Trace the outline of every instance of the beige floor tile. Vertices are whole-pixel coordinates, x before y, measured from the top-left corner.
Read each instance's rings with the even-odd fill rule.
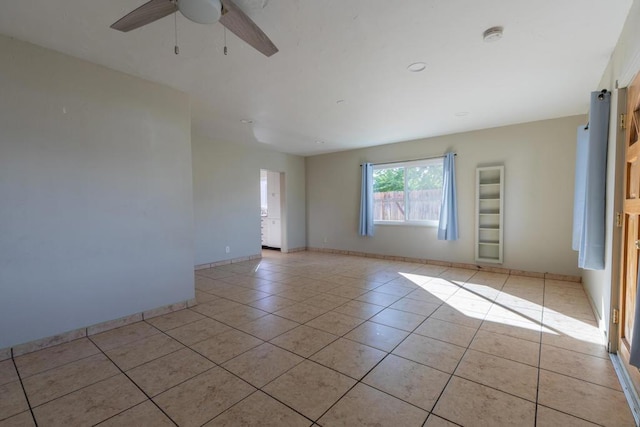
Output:
[[[469,348],[522,363],[537,367],[539,362],[539,358],[540,344],[508,336],[485,331],[478,331]]]
[[[352,300],[345,304],[336,308],[332,311],[340,313],[359,318],[365,320],[370,318],[384,309],[384,307],[355,300]]]
[[[345,338],[388,352],[392,351],[399,343],[409,335],[408,332],[380,324],[369,321],[368,320],[344,336]]]
[[[274,315],[270,314],[239,327],[239,329],[254,336],[266,341],[270,340],[300,325],[296,322]]]
[[[334,283],[322,280],[318,280],[311,278],[300,278],[300,280],[295,285],[295,286],[316,292],[323,293],[327,292],[339,286]]]
[[[417,288],[414,286],[410,287],[402,285],[391,283],[387,283],[379,287],[377,287],[375,291],[399,297],[403,297],[415,290]]]
[[[539,405],[538,404],[537,411],[536,427],[556,427],[560,426],[565,427],[596,427],[597,425],[582,419]]]
[[[505,392],[535,402],[536,400],[538,373],[538,369],[534,367],[503,358],[468,349],[455,372],[455,375]]]
[[[356,383],[356,381],[337,372],[310,361],[304,361],[266,386],[263,391],[296,410],[312,420],[316,420]]]
[[[68,426],[91,425],[98,423],[144,401],[147,397],[125,376],[120,374],[77,391],[47,403],[34,409],[34,415],[39,425],[48,426]]]
[[[174,339],[163,334],[157,334],[104,352],[121,370],[125,371],[185,347]]]
[[[423,409],[430,412],[439,396],[449,380],[450,375],[424,365],[393,355],[389,355],[364,378],[363,382]]]
[[[419,288],[406,295],[403,299],[409,299],[426,303],[437,305],[439,306],[448,299],[452,295],[447,293],[443,294],[438,293],[433,291],[429,291],[425,289]],[[456,293],[453,289],[451,293]]]
[[[271,313],[273,313],[286,307],[296,304],[296,301],[289,299],[276,295],[271,295],[271,296],[249,303],[249,305],[255,308]]]
[[[441,341],[415,334],[411,334],[392,352],[394,354],[440,370],[452,374],[465,351],[465,348]]]
[[[231,330],[200,342],[189,347],[216,363],[219,364],[223,363],[244,352],[263,343],[263,341],[243,332],[236,330]]]
[[[9,359],[0,362],[0,385],[15,381],[19,379],[17,373],[13,360]]]
[[[478,313],[470,311],[460,311],[450,306],[445,303],[432,314],[430,317],[474,328],[479,328],[485,316],[485,313]]]
[[[213,316],[214,319],[232,327],[238,328],[238,327],[269,314],[269,313],[243,304],[242,306]]]
[[[291,289],[278,293],[278,295],[286,297],[286,298],[301,302],[319,294],[318,292],[312,291],[307,289],[299,288]]]
[[[304,305],[309,305],[323,309],[327,310],[331,310],[344,304],[350,301],[350,299],[334,295],[328,294],[321,294],[310,298],[304,301]]]
[[[242,401],[226,411],[205,425],[205,427],[226,427],[249,426],[274,427],[306,427],[312,425],[311,421],[279,402],[260,391],[257,391]]]
[[[611,388],[619,391],[623,391],[621,387],[611,361],[609,360],[552,346],[542,345],[540,367],[544,369]]]
[[[546,406],[605,426],[620,426],[633,425],[634,421],[625,397],[623,393],[612,389],[540,369],[538,404]]]
[[[496,304],[509,308],[516,308],[539,311],[543,311],[543,297],[542,293],[535,291],[526,292],[519,290],[515,290],[510,292],[504,290],[496,299]]]
[[[410,332],[423,322],[427,317],[404,311],[387,308],[371,318],[370,321]]]
[[[26,411],[0,421],[0,427],[34,427],[36,426],[32,415],[30,411]]]
[[[432,303],[424,301],[421,301],[405,297],[394,303],[388,308],[392,309],[401,310],[407,312],[427,317],[431,315],[440,305],[440,303]]]
[[[184,427],[199,426],[209,421],[253,392],[254,388],[221,368],[216,367],[189,380],[153,398],[156,403],[179,425]]]
[[[385,293],[374,291],[370,291],[356,298],[356,300],[382,306],[388,306],[392,304],[401,299],[401,296],[392,295]]]
[[[258,388],[262,387],[304,360],[304,359],[297,355],[268,343],[264,343],[230,360],[222,365],[226,369]]]
[[[428,413],[409,404],[363,384],[359,384],[351,390],[319,420],[319,424],[326,427],[339,426],[392,426],[420,427],[424,422]]]
[[[340,338],[312,356],[310,359],[325,366],[358,380],[362,378],[365,374],[387,355],[387,353],[353,341]]]
[[[480,327],[480,330],[509,336],[537,343],[540,343],[541,339],[541,334],[542,328],[537,322],[523,321],[505,318],[486,318]]]
[[[471,270],[459,268],[449,268],[440,274],[439,278],[454,282],[465,282],[469,280],[473,275],[478,272],[475,270]]]
[[[503,318],[510,319],[522,322],[530,322],[539,326],[542,322],[542,310],[538,309],[534,309],[518,306],[511,306],[495,304],[488,312],[484,320],[503,319]]]
[[[352,299],[357,297],[369,291],[366,289],[353,286],[343,285],[345,286],[339,286],[327,291],[328,294],[335,295],[341,297],[347,298],[348,299]]]
[[[121,372],[107,357],[102,354],[97,354],[92,356],[57,367],[40,373],[27,378],[23,381],[23,385],[29,399],[30,404],[34,407],[79,389],[116,375]]]
[[[476,328],[469,327],[432,318],[427,318],[414,332],[414,333],[443,341],[463,347],[468,347],[477,331]]]
[[[339,337],[321,330],[302,325],[270,341],[271,343],[295,353],[303,357],[308,357],[332,342]]]
[[[242,304],[223,298],[220,298],[203,304],[199,304],[190,309],[192,310],[209,317],[212,317],[227,311],[233,310],[237,308],[242,306]]]
[[[362,323],[363,323],[363,319],[361,319],[335,312],[328,312],[306,323],[307,326],[325,331],[335,335],[341,336],[347,333]]]
[[[433,414],[430,414],[425,424],[424,423],[424,427],[458,427],[459,425],[446,420]]]
[[[297,304],[289,306],[283,309],[277,311],[273,314],[300,323],[305,323],[325,313],[329,310],[309,305],[302,303],[297,303]]]
[[[101,351],[86,337],[66,343],[21,356],[15,358],[15,363],[23,379],[31,375],[77,360],[99,353]]]
[[[150,401],[146,401],[98,424],[99,427],[114,427],[131,426],[142,427],[146,426],[161,427],[171,427],[175,425],[157,406]]]
[[[145,322],[139,322],[124,326],[98,334],[91,336],[90,339],[103,351],[107,351],[160,333],[159,330]]]
[[[184,309],[160,316],[145,320],[148,323],[162,331],[173,329],[196,321],[204,319],[203,315],[190,309]]]
[[[544,344],[562,348],[602,358],[609,360],[609,356],[605,346],[599,341],[600,337],[592,336],[573,337],[559,333],[543,332],[541,341],[544,346]]]
[[[212,362],[188,348],[184,348],[137,367],[128,371],[127,374],[132,380],[150,396],[154,396],[170,388],[215,366]]]
[[[166,331],[166,333],[178,341],[186,345],[190,346],[196,343],[207,339],[228,331],[232,329],[230,327],[218,321],[209,318],[206,318]]]
[[[0,386],[0,420],[13,416],[29,409],[22,387],[19,381],[14,381]]]
[[[489,427],[500,426],[516,426],[521,427],[534,426],[535,420],[535,404],[530,402],[494,389],[453,376],[435,407],[433,413],[461,425],[470,426],[485,426]]]
[[[246,304],[268,297],[272,295],[269,293],[263,292],[259,290],[251,289],[246,289],[242,288],[237,292],[232,294],[227,297],[228,299],[244,304]]]
[[[208,303],[209,302],[217,299],[220,298],[216,296],[196,289],[195,292],[195,297],[198,304]]]
[[[446,301],[445,304],[462,313],[466,313],[471,312],[486,315],[493,306],[493,302],[477,296],[464,290],[460,290]],[[463,292],[463,296],[459,294]]]

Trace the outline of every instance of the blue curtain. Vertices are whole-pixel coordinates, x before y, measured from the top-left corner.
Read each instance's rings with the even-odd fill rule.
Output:
[[[361,171],[362,175],[361,188],[360,214],[359,231],[360,236],[374,236],[373,213],[373,165],[370,163],[366,163],[362,165]]]
[[[591,97],[588,129],[582,126],[578,128],[574,198],[574,215],[572,247],[579,252],[578,265],[582,269],[599,270],[605,269],[605,213],[607,149],[609,122],[610,92],[592,92]]]
[[[443,194],[439,220],[438,233],[438,240],[458,240],[458,224],[457,203],[455,173],[455,153],[450,152],[445,154],[443,172]]]

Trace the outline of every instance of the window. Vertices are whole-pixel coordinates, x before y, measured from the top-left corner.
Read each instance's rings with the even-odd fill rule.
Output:
[[[412,162],[374,165],[373,174],[374,209],[374,224],[416,224],[438,226],[442,198],[443,176],[443,158],[437,158]]]

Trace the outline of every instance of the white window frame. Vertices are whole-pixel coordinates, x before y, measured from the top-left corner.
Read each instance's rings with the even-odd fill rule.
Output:
[[[428,166],[436,164],[442,164],[444,167],[444,157],[437,157],[428,159],[403,162],[395,162],[376,164],[373,165],[373,172],[380,169],[403,168],[413,167]],[[439,220],[401,220],[396,221],[390,220],[376,220],[374,217],[374,225],[408,226],[434,227],[438,227],[439,223]],[[405,206],[405,212],[408,212],[407,199],[407,185],[406,172],[404,175],[404,192],[405,196],[404,200]]]

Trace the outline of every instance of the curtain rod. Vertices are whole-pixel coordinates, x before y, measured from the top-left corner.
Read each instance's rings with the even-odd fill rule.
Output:
[[[443,158],[446,156],[444,155],[440,155],[438,156],[434,156],[416,159],[403,160],[399,161],[388,162],[372,163],[372,165],[382,165],[395,164],[411,162],[425,160],[435,159],[439,158]],[[457,156],[457,153],[454,153],[454,156]]]

